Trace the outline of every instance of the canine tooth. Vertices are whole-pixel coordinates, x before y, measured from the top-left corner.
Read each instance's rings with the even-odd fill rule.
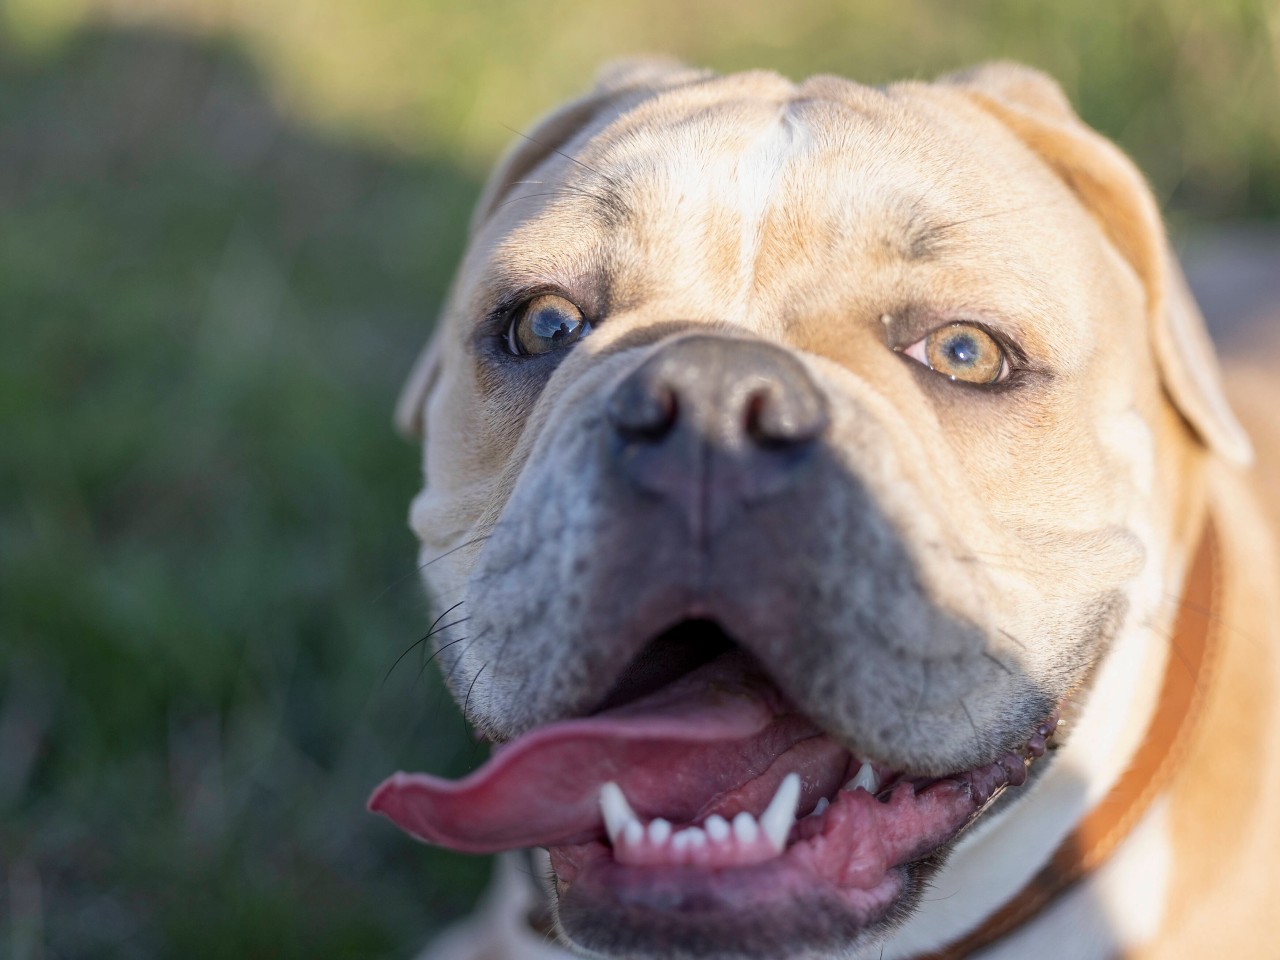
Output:
[[[710,840],[720,842],[725,840],[730,836],[731,830],[727,821],[721,816],[716,813],[707,818],[703,826],[706,833]]]
[[[784,777],[767,809],[761,816],[759,822],[760,828],[775,850],[781,852],[785,847],[787,837],[795,820],[795,816],[801,789],[801,783],[798,775],[793,772]]]
[[[629,846],[637,846],[642,842],[645,836],[645,829],[639,820],[632,820],[627,822],[623,830],[623,838]]]
[[[599,799],[602,816],[605,822],[606,830],[612,844],[616,844],[618,838],[633,822],[639,824],[639,819],[631,808],[619,786],[614,782],[607,782],[601,787]]]
[[[648,836],[651,843],[658,845],[662,845],[666,843],[672,832],[672,828],[671,823],[663,818],[656,818],[648,825]]]
[[[747,811],[740,811],[732,821],[732,827],[735,838],[743,844],[750,844],[757,839],[759,829],[756,819]]]
[[[826,796],[820,798],[814,808],[808,816],[810,817],[823,815],[830,805],[830,801]]]
[[[844,790],[853,791],[860,788],[873,795],[879,790],[879,779],[871,764],[864,762],[853,779],[845,785]]]

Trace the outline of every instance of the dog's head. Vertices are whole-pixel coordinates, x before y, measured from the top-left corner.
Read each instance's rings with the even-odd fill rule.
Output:
[[[458,786],[400,776],[374,802],[421,837],[467,850],[550,847],[563,932],[578,946],[607,954],[704,957],[835,951],[871,941],[910,912],[923,882],[965,826],[1037,771],[1059,707],[1079,701],[1119,633],[1155,613],[1156,599],[1193,533],[1196,474],[1207,451],[1244,460],[1248,445],[1222,399],[1209,342],[1170,256],[1151,195],[1124,156],[1078,121],[1053,82],[1027,69],[997,64],[940,81],[874,89],[826,76],[795,85],[767,72],[728,77],[644,62],[608,72],[595,92],[555,113],[514,146],[484,192],[450,306],[403,396],[401,423],[425,437],[426,486],[412,510],[428,584],[450,624],[434,638],[446,680],[475,727],[503,745],[488,766]]]

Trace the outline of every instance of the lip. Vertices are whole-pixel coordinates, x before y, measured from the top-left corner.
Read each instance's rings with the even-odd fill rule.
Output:
[[[474,853],[535,846],[547,847],[558,886],[560,923],[573,941],[590,949],[673,955],[695,942],[743,951],[744,930],[763,943],[817,915],[844,944],[905,909],[925,870],[1005,791],[1022,786],[1056,730],[1056,712],[1028,736],[1022,748],[979,767],[941,777],[923,776],[859,758],[789,704],[755,662],[733,650],[630,701],[593,715],[550,724],[499,747],[483,767],[457,783],[419,774],[394,774],[374,792],[369,807],[425,841]],[[788,778],[797,784],[769,848],[724,837],[724,821],[761,818]],[[641,841],[625,840],[605,812],[604,787],[614,786]],[[676,833],[697,835],[698,854],[676,848]],[[657,818],[664,820],[660,839],[652,832]],[[809,944],[813,930],[797,932]],[[710,828],[719,819],[719,839]]]
[[[772,938],[806,916],[822,916],[844,942],[893,917],[909,893],[919,888],[922,869],[939,858],[971,823],[984,814],[1005,790],[1023,786],[1033,763],[1043,755],[1056,727],[1056,713],[1033,733],[1021,754],[1010,754],[982,767],[943,778],[912,777],[877,768],[885,784],[874,796],[865,789],[842,789],[850,764],[860,763],[847,754],[834,781],[806,778],[798,819],[781,854],[762,862],[714,868],[683,863],[626,863],[613,846],[598,840],[549,847],[550,861],[556,876],[561,924],[574,940],[594,950],[626,946],[660,953],[695,939],[714,941],[723,949],[744,939]],[[719,798],[705,813],[761,806],[744,795],[767,793],[778,777],[766,775],[729,798]],[[777,770],[794,769],[796,758],[787,756],[804,747],[810,761],[799,765],[814,774],[813,756],[831,753],[814,742],[828,740],[817,736],[777,758]]]
[[[559,923],[573,941],[591,950],[673,957],[700,943],[714,944],[711,956],[719,952],[772,956],[803,943],[847,944],[894,914],[896,906],[916,885],[910,867],[891,868],[872,888],[844,890],[817,881],[791,851],[774,861],[726,870],[705,870],[694,867],[630,867],[618,863],[604,843],[593,843],[548,851],[557,882]]]

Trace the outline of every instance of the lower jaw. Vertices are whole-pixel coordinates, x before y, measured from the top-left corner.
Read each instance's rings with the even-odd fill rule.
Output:
[[[891,867],[876,884],[864,889],[844,889],[815,877],[811,871],[784,856],[764,863],[717,870],[688,866],[640,867],[617,863],[606,845],[596,843],[550,850],[559,889],[558,917],[561,927],[573,943],[592,951],[636,957],[773,957],[794,955],[801,946],[814,950],[845,948],[894,920],[917,886],[910,865]]]
[[[979,808],[953,784],[933,788],[932,800],[948,794],[954,802],[945,823],[934,823],[937,831],[916,837],[900,863],[885,862],[873,830],[840,830],[860,820],[866,827],[880,815],[889,816],[921,801],[905,781],[882,801],[862,791],[842,795],[825,815],[797,823],[787,850],[775,858],[751,864],[712,868],[684,864],[638,865],[618,862],[611,847],[598,841],[549,849],[551,865],[556,876],[560,925],[573,942],[594,951],[640,957],[788,956],[802,944],[812,949],[844,947],[874,934],[905,912],[918,885],[919,863],[946,846]]]

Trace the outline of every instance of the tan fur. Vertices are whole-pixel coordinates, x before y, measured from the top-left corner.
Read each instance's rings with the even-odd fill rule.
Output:
[[[1207,512],[1218,521],[1223,549],[1218,655],[1204,678],[1204,714],[1176,782],[1113,862],[989,957],[1182,959],[1212,954],[1266,960],[1280,936],[1274,904],[1280,899],[1280,746],[1277,569],[1272,531],[1280,515],[1280,434],[1272,421],[1279,401],[1264,364],[1229,378],[1257,448],[1257,471],[1249,475],[1250,441],[1224,397],[1218,364],[1142,178],[1121,152],[1079,122],[1059,88],[1043,75],[1007,63],[878,92],[827,76],[796,86],[768,72],[717,78],[687,68],[638,63],[609,72],[595,91],[546,118],[506,156],[478,205],[471,244],[441,326],[412,376],[396,415],[403,430],[424,437],[426,484],[410,516],[422,543],[429,588],[446,604],[466,596],[474,615],[518,620],[530,649],[460,645],[441,656],[476,725],[503,738],[569,710],[554,682],[530,683],[534,666],[557,676],[559,623],[537,619],[547,569],[605,550],[586,435],[603,397],[668,326],[749,335],[793,350],[832,403],[831,445],[903,538],[931,604],[983,630],[987,652],[1049,685],[1066,682],[1061,650],[1079,631],[1079,610],[1099,595],[1123,595],[1124,610],[1076,733],[1027,799],[970,831],[914,917],[864,956],[906,959],[959,937],[1012,895],[1121,775],[1144,734],[1164,668],[1178,669],[1168,642],[1186,569]],[[534,395],[477,362],[474,329],[501,287],[551,284],[589,302],[597,274],[608,273],[611,311]],[[1015,406],[975,403],[974,395],[920,386],[919,371],[892,353],[940,322],[911,313],[921,303],[941,317],[979,314],[1004,328],[1055,373],[1052,383]],[[450,947],[449,957],[546,953],[517,923],[482,923]],[[917,716],[939,753],[910,758],[921,766],[975,755],[960,712],[944,703]],[[582,193],[611,187],[628,214],[605,225]],[[1000,722],[1001,698],[991,693],[964,709],[973,730]],[[866,662],[867,690],[900,682],[892,667]],[[584,503],[558,501],[566,476],[576,479]],[[901,755],[911,744],[884,740],[877,747]]]
[[[1065,99],[1042,74],[1011,64],[992,64],[955,78],[960,84],[974,90],[982,101],[1060,174],[1084,204],[1098,219],[1111,242],[1134,268],[1147,291],[1154,345],[1163,367],[1164,382],[1175,404],[1211,446],[1228,459],[1247,464],[1250,458],[1249,441],[1224,400],[1216,360],[1198,310],[1169,251],[1154,200],[1138,172],[1114,146],[1078,121]]]
[[[1233,402],[1249,430],[1257,452],[1257,468],[1252,478],[1218,465],[1211,473],[1209,499],[1222,521],[1227,549],[1219,627],[1224,650],[1207,681],[1205,720],[1171,797],[1171,829],[1177,867],[1168,910],[1169,922],[1154,943],[1134,957],[1174,960],[1210,955],[1267,958],[1276,951],[1274,910],[1280,890],[1280,820],[1275,802],[1280,790],[1280,720],[1277,716],[1277,693],[1280,689],[1280,613],[1275,602],[1280,573],[1276,565],[1272,532],[1280,516],[1280,435],[1274,413],[1280,405],[1273,353],[1227,367]]]

